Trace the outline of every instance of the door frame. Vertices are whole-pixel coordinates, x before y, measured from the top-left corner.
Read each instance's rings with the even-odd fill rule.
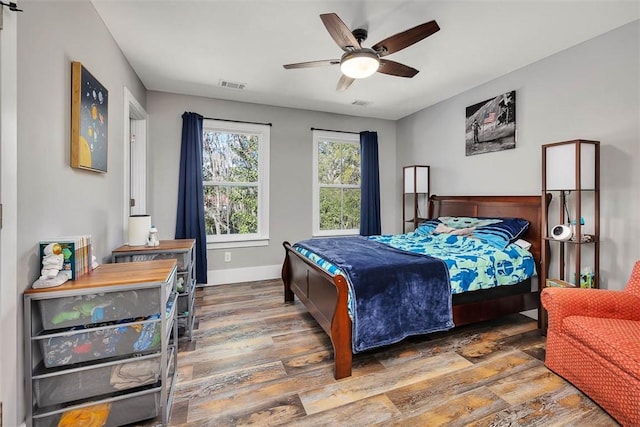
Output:
[[[0,400],[3,404],[0,425],[12,426],[21,424],[20,415],[24,415],[23,382],[22,333],[18,329],[21,306],[21,292],[17,277],[18,260],[17,219],[18,144],[17,103],[18,94],[17,83],[17,14],[9,11],[7,7],[1,6],[0,10],[2,25],[0,32],[0,195],[2,206],[2,226],[0,230],[0,314],[2,321],[2,350],[0,354]]]
[[[148,115],[145,109],[125,85],[124,90],[124,117],[123,154],[124,158],[123,165],[124,180],[123,221],[123,242],[128,241],[128,219],[131,214],[146,214],[147,180],[147,151],[148,129]],[[131,210],[130,203],[131,198],[136,200],[136,208]],[[131,140],[131,134],[135,135],[135,142]]]

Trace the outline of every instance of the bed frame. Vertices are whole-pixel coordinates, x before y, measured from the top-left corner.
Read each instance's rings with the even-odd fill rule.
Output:
[[[352,364],[352,325],[347,306],[348,285],[345,277],[341,275],[332,276],[294,250],[288,242],[284,242],[285,258],[282,269],[285,302],[293,302],[295,294],[330,337],[334,350],[334,378],[339,379],[351,376]],[[540,272],[542,208],[547,209],[552,196],[547,195],[544,199],[540,196],[432,196],[429,201],[429,218],[445,216],[494,217],[517,217],[526,219],[531,223],[524,239],[532,244],[530,250],[535,258],[537,271]],[[497,296],[485,291],[478,291],[485,293],[482,299],[462,302],[453,301],[453,322],[458,326],[492,319],[506,315],[539,308],[539,292],[537,286],[531,286],[531,280],[521,293],[506,295],[502,292]]]

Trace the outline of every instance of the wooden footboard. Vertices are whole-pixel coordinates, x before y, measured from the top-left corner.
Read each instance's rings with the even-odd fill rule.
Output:
[[[348,285],[346,280],[341,274],[333,277],[294,250],[288,242],[283,242],[286,253],[282,271],[282,276],[284,287],[285,302],[294,302],[294,293],[307,308],[309,312],[330,337],[334,351],[334,378],[340,379],[351,375],[352,355],[351,339],[352,325],[348,312]]]
[[[351,375],[352,365],[352,323],[348,313],[348,283],[342,275],[331,276],[314,263],[295,251],[288,242],[284,242],[285,258],[282,269],[282,277],[284,284],[284,298],[286,302],[293,302],[295,294],[306,307],[310,313],[329,336],[334,350],[334,378],[340,379]],[[524,238],[533,244],[531,250],[536,261],[536,267],[540,272],[541,218],[541,209],[549,207],[550,197],[530,196],[461,196],[445,197],[433,196],[430,201],[430,217],[447,216],[516,217],[527,219],[531,224]],[[456,326],[493,319],[509,314],[540,308],[538,287],[525,292],[461,304],[453,304],[453,321]]]

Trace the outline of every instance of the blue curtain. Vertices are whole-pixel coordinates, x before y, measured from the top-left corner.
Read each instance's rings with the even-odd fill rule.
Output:
[[[196,239],[195,251],[196,255],[196,283],[207,284],[207,256],[202,174],[203,117],[197,113],[185,112],[182,116],[183,121],[180,163],[179,188],[175,239]]]
[[[378,159],[378,140],[376,132],[364,131],[360,133],[361,174],[361,204],[360,227],[360,234],[364,236],[375,235],[381,234],[380,205],[379,162]]]

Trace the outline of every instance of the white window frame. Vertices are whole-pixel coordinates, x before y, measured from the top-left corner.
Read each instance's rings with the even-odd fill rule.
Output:
[[[258,232],[249,234],[217,235],[207,235],[207,248],[212,249],[233,248],[242,247],[265,246],[269,244],[269,167],[270,161],[269,157],[270,145],[270,126],[266,125],[209,119],[203,119],[203,132],[208,131],[251,134],[258,135],[259,140],[258,147]],[[210,185],[224,185],[224,182],[203,182],[203,186]]]
[[[320,189],[318,163],[318,147],[320,142],[328,140],[338,143],[348,143],[357,145],[360,150],[360,142],[358,134],[345,133],[319,130],[313,130],[313,163],[312,168],[313,172],[312,207],[312,218],[313,224],[312,237],[318,237],[352,235],[359,235],[360,229],[320,230],[320,200],[319,202]],[[333,187],[344,188],[361,188],[361,186],[347,185],[336,185]]]

